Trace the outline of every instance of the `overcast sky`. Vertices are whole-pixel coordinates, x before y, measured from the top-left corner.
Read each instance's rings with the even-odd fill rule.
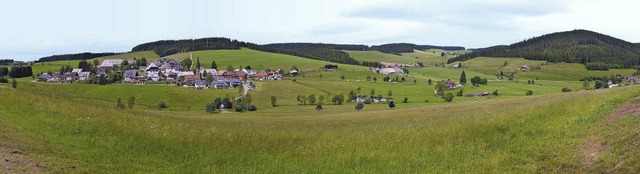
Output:
[[[640,22],[636,21],[640,14],[640,1],[626,0],[447,0],[440,1],[420,0],[320,0],[315,1],[289,0],[134,0],[13,0],[0,5],[0,59],[33,60],[47,55],[84,52],[124,52],[141,43],[169,39],[185,39],[207,37],[226,37],[255,43],[296,42],[350,43],[371,45],[402,42],[475,48],[518,42],[524,39],[552,32],[579,29],[591,30],[633,42],[640,42]]]

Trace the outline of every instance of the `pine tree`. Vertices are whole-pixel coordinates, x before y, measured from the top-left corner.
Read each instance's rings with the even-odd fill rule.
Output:
[[[459,82],[461,82],[459,83],[463,85],[466,84],[467,80],[465,71],[463,70],[461,74]]]

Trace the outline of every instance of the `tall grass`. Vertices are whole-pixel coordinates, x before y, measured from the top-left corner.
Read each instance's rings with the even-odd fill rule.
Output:
[[[45,97],[0,86],[0,121],[0,125],[11,125],[21,130],[29,146],[36,146],[28,153],[35,154],[53,171],[126,173],[135,172],[200,173],[220,172],[229,173],[294,173],[301,172],[328,173],[433,172],[437,173],[486,172],[552,172],[564,168],[576,168],[580,157],[574,153],[586,136],[583,130],[590,129],[613,107],[639,92],[639,88],[629,87],[607,90],[576,92],[500,100],[381,111],[311,112],[305,114],[259,113],[252,114],[203,116],[180,112],[143,110],[123,111],[85,99],[69,99],[52,96]],[[78,168],[69,169],[71,165]]]

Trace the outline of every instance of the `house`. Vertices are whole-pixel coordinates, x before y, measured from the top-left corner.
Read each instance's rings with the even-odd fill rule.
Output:
[[[43,81],[41,82],[48,81],[53,78],[52,77],[52,76],[47,73],[45,73],[41,74],[38,78],[38,81]]]
[[[143,71],[145,71],[147,68],[147,66],[140,66],[139,65],[138,70]]]
[[[229,84],[224,80],[218,80],[211,82],[210,86],[218,89],[224,89],[229,88]]]
[[[160,79],[159,72],[158,72],[151,71],[147,72],[147,79],[150,80],[155,81],[159,81]]]
[[[627,78],[627,82],[632,83],[640,83],[640,78],[639,80],[638,76],[628,76]]]
[[[401,67],[406,67],[411,66],[411,65],[399,63],[389,62],[379,62],[382,66],[386,68]]]
[[[191,71],[184,71],[182,72],[178,72],[177,76],[179,80],[180,79],[183,83],[191,83],[195,80],[195,76],[193,72]]]
[[[298,76],[298,71],[294,69],[290,71],[289,70],[289,75],[294,76]]]
[[[212,75],[213,81],[223,81],[226,79],[222,76],[214,75],[213,77]]]
[[[209,89],[207,88],[207,84],[206,80],[195,80],[195,84],[194,82],[195,85],[194,85],[196,89],[201,90]]]
[[[229,82],[229,86],[233,87],[235,88],[241,86],[239,85],[243,85],[242,84],[241,80],[234,78],[228,80]]]
[[[450,79],[448,79],[445,83],[446,88],[449,89],[456,89],[458,86],[455,82]]]
[[[123,76],[125,79],[125,81],[127,81],[131,82],[137,79],[138,75],[138,71],[136,70],[126,70],[123,75]]]
[[[137,62],[137,60],[127,60],[127,64],[130,65],[135,65]]]
[[[74,69],[70,72],[79,73],[83,71],[83,69]]]
[[[72,72],[66,72],[68,73],[64,73],[63,78],[66,81],[72,81],[78,79],[78,73]]]
[[[160,68],[154,63],[152,63],[148,65],[144,71],[147,72],[159,72],[160,70]]]
[[[122,59],[106,59],[104,60],[103,60],[99,67],[102,68],[113,68],[117,66],[120,66],[124,60]]]
[[[88,80],[91,74],[90,72],[81,72],[79,73],[78,74],[78,79],[81,80]]]
[[[236,78],[237,76],[237,74],[233,71],[226,71],[221,74],[225,79],[229,79]]]
[[[397,72],[392,68],[382,68],[379,70],[379,74],[389,75],[390,74],[394,74]]]
[[[455,68],[460,68],[460,64],[458,64],[460,63],[456,64],[452,67]]]
[[[264,70],[261,71],[254,76],[259,79],[264,79],[268,77],[270,75]]]
[[[248,76],[246,77],[252,77],[256,75],[257,74],[257,70],[245,69],[241,70]]]
[[[530,68],[526,65],[522,65],[520,68],[521,71],[528,71]]]

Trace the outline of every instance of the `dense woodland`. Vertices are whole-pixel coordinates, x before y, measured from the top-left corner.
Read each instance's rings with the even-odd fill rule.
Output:
[[[186,52],[204,50],[221,50],[240,49],[241,47],[245,47],[247,43],[229,39],[230,38],[217,38],[214,37],[210,38],[195,39],[177,40],[165,40],[147,43],[142,44],[135,46],[132,50],[132,52],[141,51],[153,51],[157,54],[162,57],[182,52]]]
[[[528,39],[524,41],[507,46],[498,46],[477,50],[469,54],[461,55],[448,61],[450,63],[457,61],[462,61],[478,57],[520,57],[532,60],[545,60],[551,62],[558,62],[581,63],[586,64],[588,68],[596,70],[605,70],[611,68],[630,68],[640,64],[640,46],[629,42],[591,31],[583,30],[575,30],[571,31],[554,33]]]
[[[12,59],[0,59],[0,65],[10,65],[14,63],[14,60]]]
[[[33,75],[32,72],[32,67],[30,66],[16,66],[12,67],[0,67],[0,77],[7,76],[11,77],[12,78],[16,78],[29,77]]]
[[[340,45],[326,44],[304,43],[283,43],[279,44],[273,44],[261,45],[260,48],[255,48],[262,51],[279,53],[286,54],[308,58],[312,59],[328,61],[338,63],[358,65],[361,63],[351,57],[350,57],[348,53],[339,50],[347,49],[352,50],[360,50],[365,48],[367,46],[349,45]]]
[[[112,52],[104,53],[89,53],[88,52],[84,53],[73,54],[55,55],[41,58],[37,61],[35,62],[48,62],[52,61],[71,60],[84,60],[91,59],[99,57],[110,56],[119,54],[123,54],[121,53],[110,53]]]
[[[407,43],[395,43],[391,44],[387,44],[375,46],[371,46],[370,50],[376,50],[381,52],[394,54],[399,53],[405,53],[412,52],[415,50],[439,49],[450,51],[463,50],[465,50],[465,47],[453,46],[439,46],[423,45],[419,45]]]

